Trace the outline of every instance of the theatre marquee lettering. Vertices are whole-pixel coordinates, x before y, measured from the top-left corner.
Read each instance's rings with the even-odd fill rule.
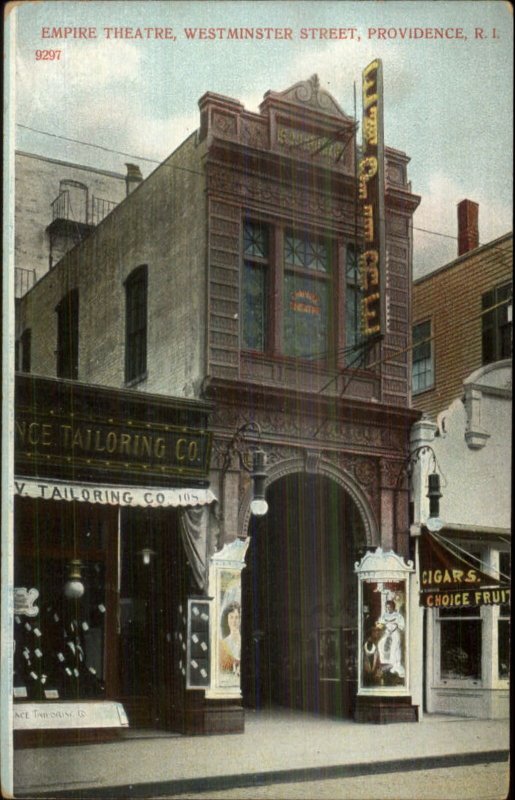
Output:
[[[359,196],[364,222],[364,249],[360,257],[360,269],[363,295],[362,300],[362,327],[364,336],[377,335],[384,332],[385,323],[384,314],[385,251],[384,214],[384,153],[383,130],[382,63],[377,58],[363,70],[362,92],[363,96],[363,130],[362,153],[358,168]]]
[[[167,473],[188,471],[203,472],[207,469],[207,459],[209,448],[209,436],[208,432],[162,425],[150,425],[129,421],[122,424],[109,421],[94,421],[65,418],[54,418],[49,415],[36,416],[20,408],[15,419],[15,437],[17,458],[36,461],[42,458],[46,461],[71,462],[78,464],[122,466],[126,468],[158,469]]]

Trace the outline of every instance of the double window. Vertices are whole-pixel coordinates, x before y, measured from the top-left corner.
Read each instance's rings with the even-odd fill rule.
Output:
[[[125,377],[125,382],[130,383],[141,380],[146,376],[147,362],[147,287],[148,283],[147,266],[143,265],[137,268],[130,274],[125,283],[126,297]]]
[[[58,378],[78,379],[79,327],[79,297],[77,289],[70,290],[56,307],[57,319],[57,354],[56,373]]]
[[[431,335],[431,323],[429,319],[425,321],[414,325],[412,332],[412,392],[416,393],[424,391],[432,387],[434,383],[434,374],[433,351]]]
[[[486,364],[507,358],[511,358],[512,352],[512,283],[510,282],[495,288],[482,295],[482,363]]]
[[[252,221],[245,221],[243,235],[242,338],[243,347],[248,350],[314,361],[325,361],[335,356],[337,349],[336,335],[337,293],[336,289],[338,277],[336,244],[331,238],[289,228],[283,229]],[[361,316],[361,292],[356,259],[353,250],[347,248],[347,289],[345,311],[346,347],[354,348],[360,338]]]

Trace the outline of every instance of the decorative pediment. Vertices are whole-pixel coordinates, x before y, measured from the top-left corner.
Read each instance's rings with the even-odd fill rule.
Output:
[[[379,546],[374,552],[370,551],[365,554],[360,562],[355,563],[354,569],[363,579],[384,580],[398,581],[414,570],[413,561],[409,560],[407,561],[393,551],[384,551]]]
[[[269,92],[265,95],[265,103],[267,98],[272,97],[302,106],[307,106],[317,111],[322,112],[348,119],[348,117],[330,93],[320,87],[320,82],[318,77],[315,73],[308,80],[298,82],[281,93]]]
[[[245,555],[250,542],[250,538],[246,538],[245,540],[238,538],[231,542],[224,545],[222,549],[214,554],[210,559],[212,564],[216,563],[218,564],[234,566],[245,566]]]

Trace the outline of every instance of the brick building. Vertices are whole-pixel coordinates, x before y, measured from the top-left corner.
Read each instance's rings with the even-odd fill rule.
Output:
[[[478,231],[478,205],[466,199],[458,205],[458,258],[415,282],[413,292],[413,405],[426,414],[413,426],[412,453],[418,454],[413,473],[414,534],[420,542],[421,587],[425,605],[425,702],[427,711],[490,718],[509,716],[509,652],[511,549],[512,285],[512,232],[480,247]],[[439,521],[434,530],[427,530],[429,474],[440,475]],[[431,587],[431,574],[446,576],[441,564],[477,579]]]
[[[386,306],[388,320],[382,335],[362,340],[362,290],[358,261],[365,233],[358,198],[356,124],[313,77],[282,92],[267,91],[258,113],[249,112],[235,99],[209,93],[200,98],[200,127],[78,245],[64,256],[20,302],[17,335],[30,331],[32,346],[24,367],[32,372],[107,386],[212,402],[210,425],[214,438],[209,483],[217,498],[217,540],[209,551],[207,592],[214,598],[211,685],[204,693],[196,693],[188,730],[242,730],[242,704],[259,708],[273,703],[341,716],[356,714],[358,643],[358,600],[354,564],[367,549],[380,547],[410,557],[408,494],[402,476],[409,448],[409,432],[416,415],[410,408],[410,369],[411,219],[419,201],[408,180],[406,154],[385,147]],[[382,687],[392,717],[416,719],[422,676],[415,676],[413,685],[399,679],[393,693]],[[251,458],[256,448],[265,453],[268,515],[252,516]],[[231,637],[239,641],[230,666],[222,659]],[[241,619],[241,636],[225,623],[225,612]],[[183,729],[184,716],[166,725]],[[407,597],[398,597],[408,618]]]
[[[491,242],[480,246],[478,230],[478,205],[466,199],[458,205],[458,257],[454,260],[413,282],[413,406],[434,418],[442,410],[461,393],[463,380],[481,366],[511,356],[512,261],[513,233],[508,233]]]
[[[86,235],[126,196],[128,188],[127,175],[120,174],[29,153],[17,151],[15,155],[15,283],[16,297],[20,297],[70,249]]]

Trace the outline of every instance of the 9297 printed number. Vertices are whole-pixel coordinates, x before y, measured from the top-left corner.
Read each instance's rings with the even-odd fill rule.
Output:
[[[39,49],[35,51],[35,60],[60,60],[62,50],[39,50]]]

